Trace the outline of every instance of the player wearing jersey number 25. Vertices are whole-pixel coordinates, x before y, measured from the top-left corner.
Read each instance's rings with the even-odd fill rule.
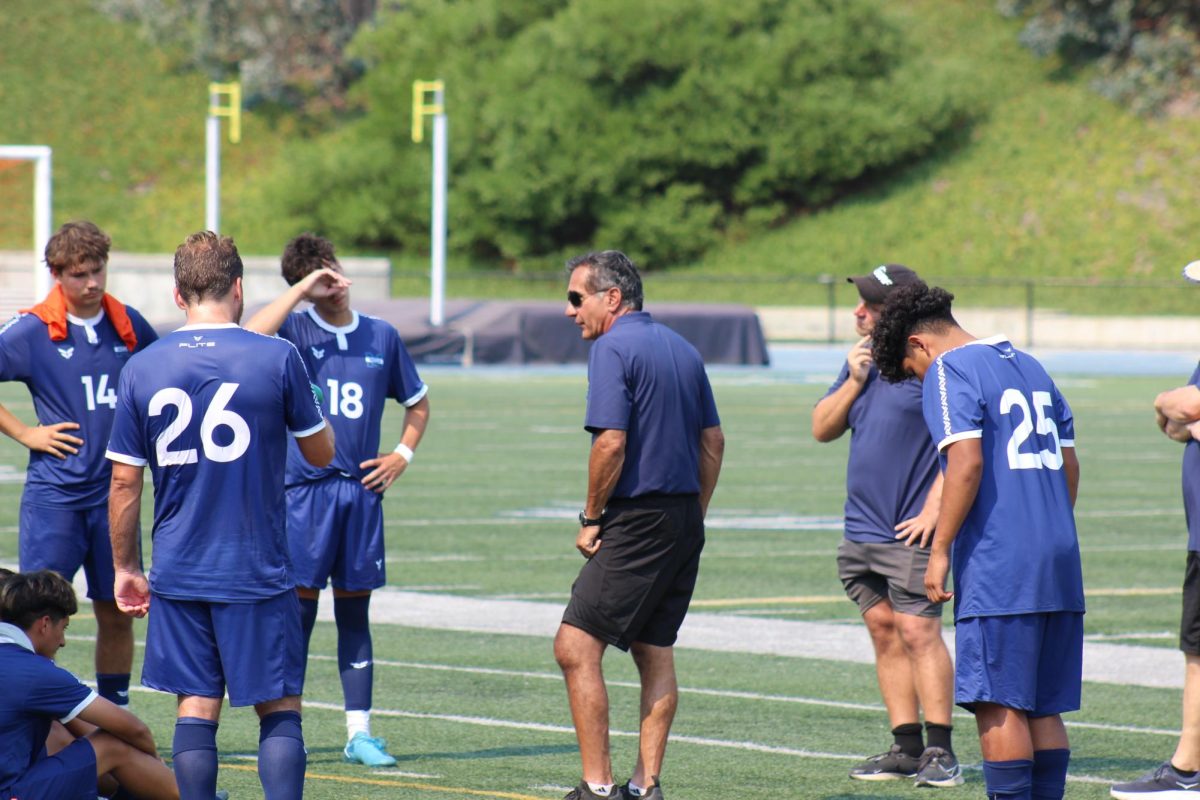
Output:
[[[1070,753],[1061,713],[1080,708],[1084,600],[1080,556],[1073,511],[1079,481],[1072,413],[1064,397],[1039,363],[1000,336],[980,340],[960,328],[951,313],[952,294],[921,284],[898,288],[889,297],[872,333],[874,359],[885,380],[898,381],[914,374],[921,378],[924,418],[940,454],[944,476],[940,512],[925,578],[926,593],[932,602],[955,601],[956,643],[955,702],[976,714],[986,787],[989,798],[1062,798]],[[952,560],[954,594],[945,589]]]
[[[217,774],[216,728],[225,691],[232,706],[253,705],[260,717],[259,774],[267,800],[301,798],[306,760],[300,714],[303,656],[299,607],[287,553],[284,525],[284,472],[289,434],[306,460],[322,466],[334,458],[334,435],[317,406],[303,361],[292,344],[238,328],[242,310],[242,262],[231,239],[204,232],[192,235],[175,253],[176,304],[186,312],[187,324],[132,359],[122,374],[108,457],[114,462],[110,498],[110,523],[116,572],[115,596],[122,611],[137,616],[150,614],[142,679],[144,685],[179,697],[172,758],[182,798],[212,798]],[[150,466],[154,483],[154,551],[149,581],[139,568],[136,531],[144,467]]]

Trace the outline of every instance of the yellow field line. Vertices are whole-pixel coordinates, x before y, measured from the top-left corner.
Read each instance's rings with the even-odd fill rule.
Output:
[[[544,797],[507,792],[475,790],[463,787],[449,787],[423,783],[389,780],[350,777],[306,772],[305,776],[306,780],[319,780],[339,783],[388,787],[406,788],[452,794],[460,794],[509,800],[545,800]],[[250,772],[257,772],[257,766],[230,764],[222,764],[220,768]]]

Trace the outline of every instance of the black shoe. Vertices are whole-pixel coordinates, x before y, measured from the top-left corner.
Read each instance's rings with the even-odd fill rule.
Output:
[[[1144,797],[1148,800],[1193,800],[1200,797],[1200,774],[1187,779],[1181,776],[1169,760],[1135,781],[1111,786],[1110,795],[1118,800],[1140,800]]]
[[[954,754],[940,747],[927,747],[921,756],[915,782],[915,786],[928,786],[942,788],[949,788],[962,785],[964,781],[960,764]]]
[[[579,785],[570,791],[562,800],[628,800],[624,787],[617,785],[613,789],[608,795],[601,795],[597,794],[591,790],[586,781],[581,781]]]
[[[899,744],[893,744],[888,752],[871,757],[850,769],[849,777],[860,780],[877,781],[910,778],[916,777],[919,767],[919,759],[904,753]]]
[[[652,787],[644,788],[642,795],[634,795],[629,789],[628,782],[621,787],[623,796],[622,800],[664,800],[664,796],[661,789],[661,785],[657,783]]]

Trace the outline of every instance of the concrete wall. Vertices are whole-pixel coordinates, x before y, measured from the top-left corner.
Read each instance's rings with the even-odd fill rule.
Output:
[[[173,256],[169,254],[139,254],[112,252],[109,261],[108,291],[122,301],[136,308],[154,325],[169,324],[182,320],[182,314],[173,303]],[[0,251],[0,320],[6,319],[22,307],[27,307],[41,298],[34,298],[34,259],[30,251]],[[245,303],[248,309],[277,297],[286,285],[279,274],[279,257],[243,256]],[[390,260],[381,258],[339,258],[341,265],[353,282],[352,296],[356,298],[385,299],[390,297]],[[44,263],[36,267],[45,270]]]
[[[955,309],[955,316],[967,331],[982,337],[1003,332],[1015,346],[1070,349],[1156,349],[1171,350],[1200,348],[1200,301],[1196,317],[1172,316],[1126,316],[1114,317],[1070,315],[1049,309],[1035,310],[1030,318],[1024,308],[971,308]],[[807,307],[758,307],[757,311],[768,341],[828,342],[831,317],[827,308]],[[832,317],[834,340],[849,343],[856,339],[852,308],[838,307]]]

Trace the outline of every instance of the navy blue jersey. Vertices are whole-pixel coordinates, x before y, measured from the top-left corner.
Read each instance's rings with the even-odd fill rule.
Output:
[[[611,497],[631,498],[651,493],[690,494],[699,492],[699,446],[701,429],[720,425],[712,391],[700,356],[695,347],[665,325],[654,322],[647,312],[632,312],[616,318],[610,329],[593,343],[589,355],[587,407],[584,427],[594,434],[606,429],[624,430],[627,434],[623,469]]]
[[[231,325],[185,325],[129,361],[118,387],[118,407],[107,457],[122,463],[150,467],[154,484],[153,559],[149,583],[154,593],[175,599],[246,603],[271,597],[293,586],[285,532],[284,481],[288,437],[313,435],[325,426],[303,363],[295,347],[282,339],[260,335]]]
[[[409,408],[423,398],[428,391],[395,328],[383,320],[353,312],[352,323],[340,328],[330,325],[311,309],[290,314],[278,331],[278,335],[294,344],[300,352],[312,379],[323,395],[322,408],[336,435],[336,452],[333,462],[324,468],[314,467],[303,459],[294,443],[289,447],[286,482],[290,486],[339,474],[361,479],[369,471],[360,469],[360,463],[379,456],[381,421],[389,397]]]
[[[858,542],[895,542],[895,525],[916,516],[921,512],[927,495],[938,474],[938,458],[923,418],[921,382],[913,379],[893,384],[882,380],[872,364],[865,384],[850,407],[847,420],[851,433],[846,482],[847,496],[844,513],[846,538]],[[849,377],[849,364],[844,364],[838,378],[826,393],[827,397],[841,387]]]
[[[69,317],[67,340],[51,341],[47,325],[33,314],[19,314],[0,329],[0,381],[21,381],[29,387],[38,423],[46,425],[62,422],[77,422],[80,430],[67,432],[84,440],[78,454],[61,459],[51,454],[30,451],[24,503],[77,510],[107,502],[111,470],[104,453],[113,421],[119,375],[131,354],[109,319],[102,313],[89,321]],[[137,338],[139,351],[157,340],[155,332],[136,310],[126,307]]]
[[[44,756],[45,746],[52,720],[68,723],[97,698],[97,694],[51,660],[36,654],[25,632],[8,623],[0,623],[0,713],[0,794],[7,788],[37,760]]]
[[[1200,552],[1200,442],[1192,438],[1186,443],[1182,461],[1182,488],[1188,533],[1188,551]],[[1200,388],[1200,364],[1189,379],[1189,384]]]
[[[1063,462],[1062,448],[1074,447],[1073,415],[1067,403],[1040,363],[999,336],[975,341],[942,354],[932,364],[923,381],[923,407],[927,424],[940,453],[952,443],[969,438],[981,438],[983,473],[976,499],[954,542],[952,557],[956,618],[1062,611],[1084,612],[1081,564],[1075,524]]]

